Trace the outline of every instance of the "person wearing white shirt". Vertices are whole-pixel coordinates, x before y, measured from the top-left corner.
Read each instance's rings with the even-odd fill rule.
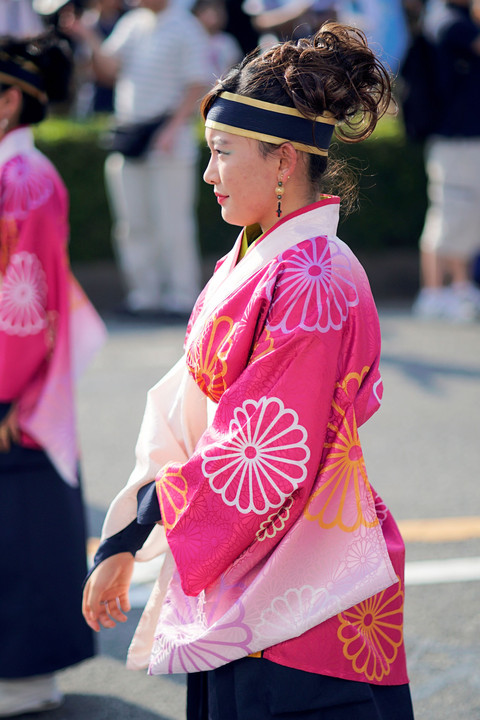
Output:
[[[115,83],[114,115],[119,124],[143,123],[164,115],[168,118],[153,136],[145,153],[140,157],[131,157],[114,151],[107,158],[105,167],[106,183],[113,216],[113,242],[127,290],[123,308],[129,315],[184,318],[190,312],[200,287],[200,271],[195,212],[197,147],[192,120],[198,101],[213,79],[208,59],[206,34],[197,19],[173,0],[141,0],[139,7],[126,13],[119,21],[110,36],[103,42],[89,27],[75,20],[65,26],[91,48],[93,67],[100,81]]]

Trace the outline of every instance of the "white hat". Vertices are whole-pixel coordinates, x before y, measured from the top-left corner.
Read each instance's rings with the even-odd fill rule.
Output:
[[[40,15],[51,15],[55,13],[63,6],[67,4],[71,0],[33,0],[32,6],[35,11]]]
[[[262,29],[278,26],[295,19],[301,15],[313,5],[316,9],[325,9],[334,5],[334,0],[243,0],[242,8],[245,13],[254,17],[256,26]]]

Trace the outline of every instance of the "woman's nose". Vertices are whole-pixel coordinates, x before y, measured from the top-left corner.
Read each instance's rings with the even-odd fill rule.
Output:
[[[208,184],[215,185],[215,165],[213,156],[211,156],[203,175],[203,180]]]

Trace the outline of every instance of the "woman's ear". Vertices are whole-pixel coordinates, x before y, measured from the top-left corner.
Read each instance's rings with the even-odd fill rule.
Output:
[[[290,142],[284,142],[280,147],[280,168],[281,173],[288,176],[292,176],[294,172],[298,162],[298,155],[296,150]]]

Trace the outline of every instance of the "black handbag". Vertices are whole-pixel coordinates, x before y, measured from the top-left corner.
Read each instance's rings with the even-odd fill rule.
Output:
[[[102,141],[102,147],[111,152],[119,152],[127,157],[140,159],[145,153],[155,132],[166,122],[169,116],[163,115],[149,121],[134,123],[117,125],[107,132]]]

